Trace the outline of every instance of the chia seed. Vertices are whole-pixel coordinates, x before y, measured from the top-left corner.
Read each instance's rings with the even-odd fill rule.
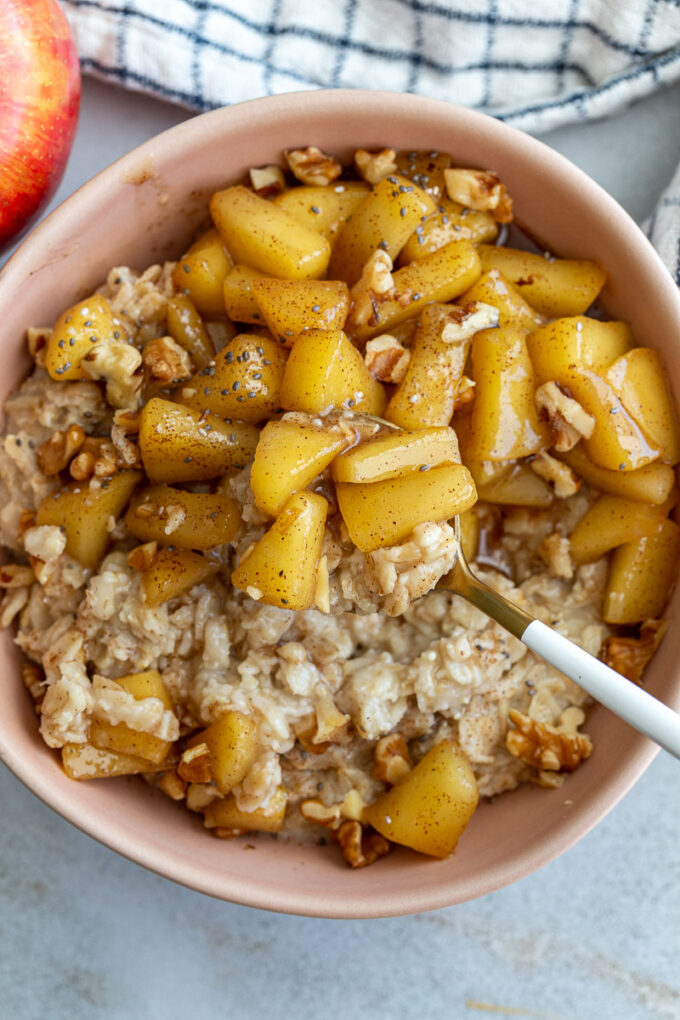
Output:
[[[193,461],[193,457],[192,456],[188,456],[184,458],[184,463],[190,463]]]
[[[240,383],[237,379],[233,384],[232,387],[232,391],[236,391],[240,389]]]

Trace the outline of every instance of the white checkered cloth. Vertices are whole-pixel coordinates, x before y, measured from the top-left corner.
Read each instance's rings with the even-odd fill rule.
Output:
[[[680,80],[680,0],[517,0],[186,0],[62,0],[76,39],[84,71],[201,110],[269,94],[323,87],[363,87],[418,93],[483,110],[527,131],[544,131],[562,124],[607,116],[664,85]],[[650,223],[650,234],[680,286],[680,169]]]

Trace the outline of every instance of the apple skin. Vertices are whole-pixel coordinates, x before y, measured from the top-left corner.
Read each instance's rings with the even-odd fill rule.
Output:
[[[54,193],[61,180],[72,145],[77,124],[80,101],[80,73],[76,49],[65,15],[55,0],[0,0],[0,202],[0,251],[21,231],[25,231]]]

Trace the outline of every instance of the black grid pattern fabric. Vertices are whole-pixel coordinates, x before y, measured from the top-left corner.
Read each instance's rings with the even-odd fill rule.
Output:
[[[481,109],[527,131],[544,131],[562,124],[607,116],[664,85],[680,80],[680,0],[422,0],[61,0],[75,35],[84,71],[201,110],[269,94],[324,87],[369,88],[413,92]],[[653,238],[680,283],[680,177],[663,198],[651,227]]]

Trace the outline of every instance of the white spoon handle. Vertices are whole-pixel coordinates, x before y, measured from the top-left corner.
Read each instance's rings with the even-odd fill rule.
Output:
[[[680,758],[680,716],[670,708],[558,633],[538,620],[533,620],[521,635],[522,642],[579,685],[597,700],[676,757]]]

